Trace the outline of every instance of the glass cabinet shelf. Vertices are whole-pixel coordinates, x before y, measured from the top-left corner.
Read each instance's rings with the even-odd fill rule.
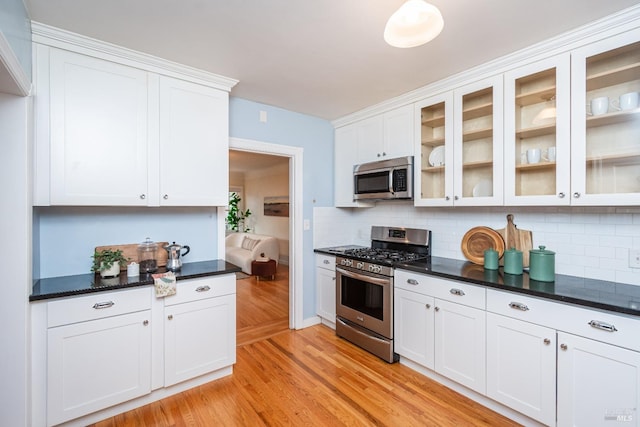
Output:
[[[521,139],[539,137],[537,136],[551,135],[555,134],[556,130],[555,124],[549,124],[547,125],[543,125],[530,127],[522,129],[516,131],[516,137]]]
[[[433,128],[438,127],[444,126],[445,122],[445,118],[444,115],[440,115],[432,117],[427,117],[425,118],[423,114],[422,121],[422,125]]]
[[[549,100],[555,97],[556,91],[556,86],[555,85],[547,87],[524,93],[518,94],[515,99],[515,103],[518,107],[522,107],[537,104],[543,101]]]
[[[474,106],[474,107],[463,110],[463,120],[469,120],[480,117],[487,116],[491,115],[493,111],[493,103],[489,102],[490,103],[485,103],[481,105]]]
[[[422,140],[422,145],[428,147],[434,147],[442,145],[444,145],[445,141],[444,137],[441,138],[429,139]]]
[[[556,165],[556,162],[547,161],[543,161],[538,163],[532,164],[520,164],[516,165],[516,169],[521,172],[534,171],[546,169],[555,169]]]
[[[463,141],[466,142],[478,139],[488,138],[492,137],[493,133],[493,128],[485,128],[483,129],[476,129],[463,132]]]
[[[640,108],[636,108],[636,109],[624,111],[616,111],[597,116],[587,116],[586,123],[586,127],[590,128],[609,125],[612,124],[622,123],[634,121],[640,121]]]
[[[591,91],[608,87],[636,79],[640,73],[640,62],[619,67],[614,69],[588,76],[586,82],[587,91]]]

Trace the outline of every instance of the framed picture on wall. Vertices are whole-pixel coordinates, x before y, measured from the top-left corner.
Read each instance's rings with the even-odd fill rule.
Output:
[[[264,197],[264,215],[268,216],[289,217],[289,196],[275,196],[271,197]]]

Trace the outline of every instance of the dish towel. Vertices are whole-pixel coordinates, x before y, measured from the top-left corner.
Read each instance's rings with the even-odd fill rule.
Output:
[[[176,294],[176,278],[174,272],[166,272],[168,273],[156,274],[151,274],[154,279],[156,293],[156,297],[160,298]]]

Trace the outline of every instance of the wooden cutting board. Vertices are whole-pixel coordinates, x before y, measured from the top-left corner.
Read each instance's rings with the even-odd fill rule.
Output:
[[[134,261],[138,264],[140,262],[137,251],[139,243],[133,244],[123,244],[117,245],[99,246],[94,249],[98,251],[106,249],[117,250],[122,250],[124,257],[130,260],[130,262]],[[168,256],[168,252],[162,248],[168,244],[168,242],[155,242],[158,246],[156,253],[157,264],[159,267],[166,266]],[[121,271],[127,269],[127,265],[121,265]]]
[[[505,249],[507,250],[513,248],[523,252],[523,267],[529,267],[529,252],[532,248],[532,231],[519,229],[514,223],[514,215],[508,213],[507,218],[507,225],[505,228],[495,230],[503,237],[505,244]],[[503,257],[500,261],[500,265],[504,265],[504,260]]]

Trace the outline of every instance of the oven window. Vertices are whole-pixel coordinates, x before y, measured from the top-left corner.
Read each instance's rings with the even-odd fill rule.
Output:
[[[384,322],[383,309],[383,296],[384,286],[373,284],[349,277],[342,276],[341,287],[341,304],[362,313],[378,319]]]
[[[389,184],[389,171],[383,172],[369,173],[356,176],[355,183],[355,193],[360,194],[384,192],[388,192],[390,187]]]

